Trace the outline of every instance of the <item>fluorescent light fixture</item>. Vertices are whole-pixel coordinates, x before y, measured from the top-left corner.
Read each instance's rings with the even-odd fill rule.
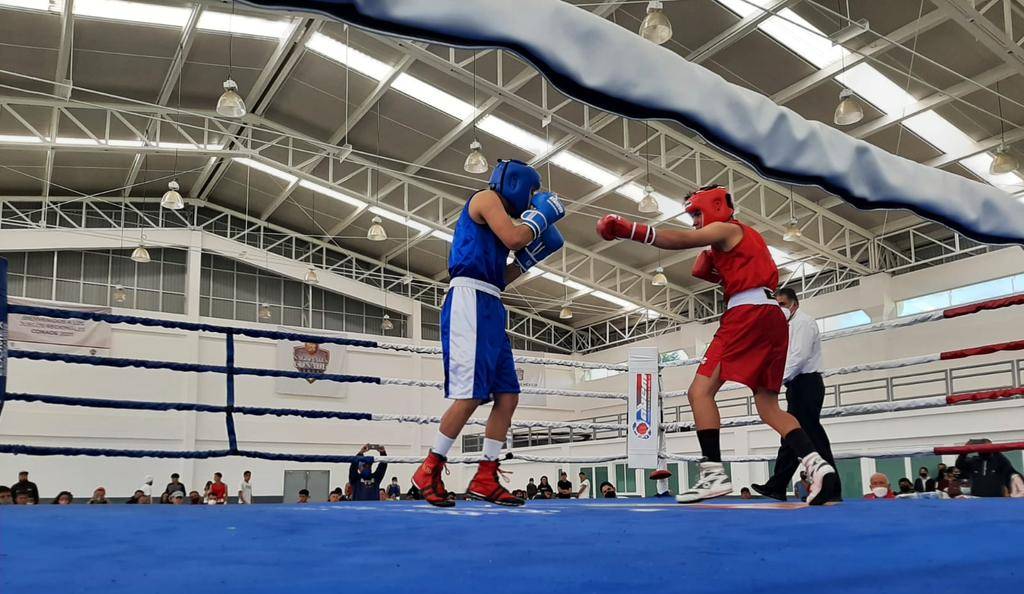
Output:
[[[452,234],[437,230],[433,230],[435,231],[431,231],[430,236],[436,238],[441,239],[449,243],[453,243],[453,238]]]
[[[51,10],[51,4],[50,0],[0,0],[0,7],[8,7],[35,11],[46,12]],[[57,0],[52,7],[53,12],[63,12],[63,0]]]
[[[544,272],[540,275],[546,279],[568,287],[578,292],[584,293],[588,293],[592,291],[592,289],[583,284],[573,280],[551,272]]]
[[[488,115],[480,119],[477,125],[477,129],[485,132],[498,139],[536,155],[550,151],[551,145],[544,139],[506,121],[491,115]]]
[[[468,119],[474,112],[473,106],[434,86],[405,73],[397,77],[392,85],[393,88],[411,97],[460,120]]]
[[[73,145],[96,146],[101,144],[100,142],[91,138],[65,137],[58,137],[56,140],[56,144],[63,145]]]
[[[303,179],[299,181],[299,186],[312,191],[326,196],[358,208],[366,207],[367,203],[362,200],[355,198],[336,190],[320,184]]]
[[[552,163],[567,171],[590,181],[600,186],[609,185],[619,179],[619,176],[567,150],[563,150],[555,155],[551,160]]]
[[[243,35],[279,39],[283,37],[291,24],[291,20],[275,20],[224,12],[204,10],[197,24],[197,29],[207,31],[226,33],[233,35]]]
[[[591,294],[596,297],[614,304],[625,309],[638,309],[640,306],[621,298],[599,290],[594,290]]]
[[[180,28],[185,25],[191,12],[191,7],[179,7],[118,0],[75,0],[73,7],[74,16],[89,17],[105,20],[125,21],[150,25],[170,26]]]
[[[45,141],[36,136],[26,135],[5,135],[0,135],[0,143],[8,143],[12,144],[17,143],[41,143]]]
[[[369,209],[372,213],[381,217],[406,226],[420,233],[425,233],[431,230],[428,226],[406,217],[372,205]]]
[[[390,74],[392,67],[385,63],[330,37],[321,33],[314,33],[306,44],[307,48],[328,58],[376,80],[382,80]]]
[[[294,175],[252,159],[241,157],[234,157],[233,160],[239,163],[267,174],[290,183],[295,182],[298,178]]]

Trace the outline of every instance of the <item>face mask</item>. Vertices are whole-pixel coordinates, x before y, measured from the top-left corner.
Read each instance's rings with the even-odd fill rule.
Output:
[[[872,492],[875,496],[880,498],[885,497],[888,493],[888,487],[872,487]]]
[[[613,491],[609,491],[604,494],[604,498],[616,498],[616,496],[614,492]]]

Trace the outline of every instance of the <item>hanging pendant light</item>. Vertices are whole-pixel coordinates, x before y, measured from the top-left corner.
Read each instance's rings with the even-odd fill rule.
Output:
[[[231,118],[239,118],[244,116],[247,112],[244,101],[237,91],[238,87],[236,82],[229,78],[223,84],[224,91],[217,103],[216,110],[219,115]]]
[[[314,285],[319,283],[319,279],[315,268],[310,267],[305,274],[304,279],[305,283]]]
[[[834,115],[834,123],[839,126],[846,126],[855,124],[859,122],[863,119],[864,115],[863,109],[859,101],[854,95],[853,91],[845,87],[841,92],[839,96],[840,101],[836,108]]]
[[[123,305],[127,300],[127,294],[123,286],[117,285],[112,293],[112,300],[114,304],[119,305]]]
[[[394,325],[390,318],[389,314],[385,313],[383,317],[381,325],[381,329],[386,332],[386,331],[390,331],[394,329]]]
[[[799,226],[799,221],[795,218],[791,218],[787,224],[783,236],[783,240],[789,242],[795,241],[802,237],[802,232]]]
[[[1019,168],[1019,162],[1016,157],[1009,153],[1006,145],[1001,145],[995,153],[994,157],[991,162],[989,172],[993,175],[999,175],[1011,173]]]
[[[647,13],[640,26],[639,33],[643,38],[657,44],[663,44],[669,40],[672,36],[672,26],[670,21],[663,11],[663,2],[655,0],[648,3],[647,9]]]
[[[378,216],[374,216],[370,223],[372,223],[367,233],[367,239],[377,242],[384,241],[388,239],[386,231],[382,225],[382,219]]]
[[[258,316],[259,320],[264,321],[270,320],[273,314],[269,304],[265,303],[261,303],[258,309]]]
[[[150,254],[144,244],[144,238],[137,247],[133,251],[130,257],[131,260],[138,263],[148,263],[152,260]]]
[[[171,210],[182,210],[185,206],[184,200],[179,192],[180,186],[176,180],[173,180],[168,183],[168,189],[163,195],[161,199],[160,206]]]
[[[476,174],[481,174],[485,173],[490,169],[486,158],[482,152],[482,146],[478,141],[474,139],[470,146],[470,152],[465,161],[464,166],[464,170],[469,173]]]
[[[559,313],[559,318],[564,320],[573,318],[574,313],[571,307],[571,302],[567,301],[563,305]]]
[[[655,274],[652,279],[652,286],[663,286],[667,285],[668,281],[663,268],[664,267],[658,266],[655,271]]]
[[[651,214],[659,213],[660,208],[652,186],[648,185],[644,189],[644,194],[638,205],[638,209],[640,213]]]

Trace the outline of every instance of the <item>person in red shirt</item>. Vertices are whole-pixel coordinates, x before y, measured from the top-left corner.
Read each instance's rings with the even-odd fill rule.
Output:
[[[213,476],[213,482],[210,489],[210,496],[215,500],[217,504],[225,504],[227,501],[227,484],[222,482],[222,474],[216,471]]]
[[[864,499],[872,500],[877,499],[895,499],[895,493],[892,491],[888,477],[883,473],[874,473],[869,480],[869,485],[871,492],[864,495]]]
[[[834,488],[837,473],[814,449],[812,443],[795,418],[780,408],[778,403],[788,348],[788,322],[773,295],[779,284],[778,270],[763,238],[757,231],[735,220],[732,198],[725,187],[714,185],[701,188],[687,197],[685,209],[693,218],[695,230],[656,229],[643,223],[629,221],[618,215],[606,215],[597,223],[597,233],[605,240],[628,239],[663,249],[676,250],[706,247],[696,259],[692,275],[723,286],[727,310],[687,392],[704,461],[700,465],[700,475],[694,485],[675,498],[681,503],[691,503],[732,493],[732,486],[722,464],[720,441],[720,417],[715,398],[724,381],[738,382],[751,388],[760,418],[779,433],[783,440],[800,458],[811,483],[808,504],[823,505]]]

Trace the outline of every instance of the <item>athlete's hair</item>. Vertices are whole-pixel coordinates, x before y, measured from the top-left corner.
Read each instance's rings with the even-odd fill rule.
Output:
[[[787,287],[780,289],[776,292],[777,296],[784,297],[789,301],[793,303],[798,304],[799,300],[795,291],[790,288]]]

